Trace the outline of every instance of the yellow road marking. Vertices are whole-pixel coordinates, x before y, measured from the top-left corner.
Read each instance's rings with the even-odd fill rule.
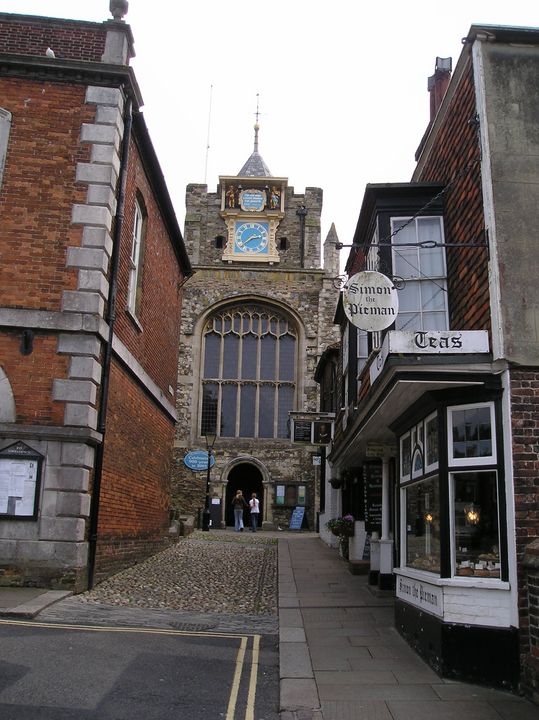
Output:
[[[107,632],[137,634],[135,633],[192,637],[214,637],[241,640],[236,658],[235,669],[226,716],[226,720],[235,720],[235,713],[241,678],[245,661],[248,638],[253,637],[253,644],[245,720],[254,720],[254,714],[260,646],[260,635],[250,634],[220,633],[197,631],[195,632],[154,628],[117,627],[107,626],[75,625],[39,622],[27,620],[0,619],[0,625],[21,626],[99,632]]]
[[[245,651],[247,646],[247,638],[243,637],[237,654],[235,671],[226,715],[226,720],[234,720],[236,704],[245,655]]]
[[[257,680],[257,675],[259,663],[259,658],[260,636],[256,634],[253,638],[253,647],[251,663],[251,667],[249,687],[246,711],[245,720],[254,720],[254,715]]]
[[[248,633],[218,633],[206,631],[183,631],[170,629],[125,627],[99,626],[53,623],[46,623],[42,622],[5,619],[0,619],[0,624],[5,625],[16,625],[21,626],[76,630],[85,630],[95,632],[141,633],[173,635],[195,637],[209,637],[232,638],[238,639],[242,638],[253,637]]]

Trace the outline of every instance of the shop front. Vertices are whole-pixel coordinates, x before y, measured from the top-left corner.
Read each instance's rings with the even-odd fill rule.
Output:
[[[378,591],[394,587],[397,629],[437,672],[448,677],[516,688],[519,672],[518,619],[514,538],[514,519],[510,439],[510,415],[505,370],[491,361],[486,333],[430,333],[430,340],[422,333],[409,333],[389,331],[379,352],[370,358],[360,380],[365,390],[342,436],[329,455],[330,463],[341,468],[351,465],[362,467],[364,484],[368,490],[373,469],[379,493],[365,493],[365,520],[380,515],[376,532],[370,533],[370,580]]]

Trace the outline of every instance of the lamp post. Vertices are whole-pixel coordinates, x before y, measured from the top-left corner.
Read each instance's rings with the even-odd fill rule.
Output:
[[[209,431],[205,436],[207,451],[207,471],[206,484],[205,503],[202,520],[202,531],[209,531],[210,525],[210,475],[212,451],[216,438],[216,432],[210,433]]]

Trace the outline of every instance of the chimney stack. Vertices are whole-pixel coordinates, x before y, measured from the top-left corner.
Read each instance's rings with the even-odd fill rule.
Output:
[[[452,64],[452,57],[444,58],[436,57],[435,73],[428,78],[428,90],[430,94],[430,122],[433,122],[443,99],[451,78]]]

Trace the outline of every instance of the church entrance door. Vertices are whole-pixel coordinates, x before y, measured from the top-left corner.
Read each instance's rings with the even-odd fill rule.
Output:
[[[249,501],[253,492],[255,492],[260,503],[259,527],[261,526],[263,515],[263,504],[264,500],[263,493],[262,472],[253,464],[247,462],[241,463],[232,468],[228,476],[228,480],[226,492],[225,517],[226,526],[234,526],[234,517],[233,513],[232,500],[239,488],[241,490],[247,502]],[[250,525],[249,512],[247,509],[244,513],[244,525],[248,528]]]

